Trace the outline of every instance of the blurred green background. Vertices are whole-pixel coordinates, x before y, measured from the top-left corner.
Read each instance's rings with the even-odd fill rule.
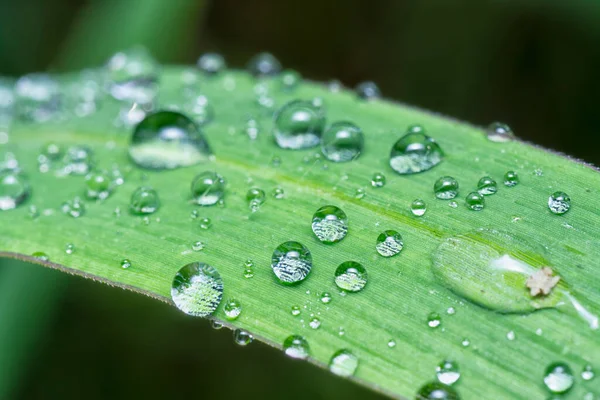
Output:
[[[275,0],[216,0],[212,2],[188,0],[23,0],[19,2],[4,0],[0,2],[0,74],[14,76],[40,70],[61,71],[102,64],[114,51],[143,43],[164,63],[193,63],[203,51],[221,51],[232,67],[242,67],[252,54],[266,50],[276,55],[286,67],[300,71],[304,77],[315,80],[338,79],[350,87],[363,80],[375,80],[386,97],[482,125],[498,119],[509,124],[520,138],[599,164],[600,152],[595,151],[600,125],[597,96],[600,92],[600,2],[593,0],[548,1],[544,0],[414,1],[306,0],[295,2]],[[34,399],[167,398],[185,396],[204,398],[376,399],[380,396],[304,363],[296,362],[257,342],[243,349],[234,345],[229,330],[213,331],[206,321],[188,318],[164,304],[116,289],[34,266],[0,260],[0,398]]]

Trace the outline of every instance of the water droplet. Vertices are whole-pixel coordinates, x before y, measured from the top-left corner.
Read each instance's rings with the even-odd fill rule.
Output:
[[[341,91],[343,88],[343,83],[338,80],[335,79],[328,82],[327,85],[328,90],[333,93],[337,93]]]
[[[24,76],[18,79],[15,85],[15,96],[17,113],[21,119],[44,122],[49,120],[56,115],[60,108],[61,97],[59,84],[54,78],[46,74],[37,73]]]
[[[294,90],[298,86],[302,79],[301,75],[297,71],[291,70],[286,70],[282,72],[280,79],[281,85],[283,90],[289,92]]]
[[[254,339],[252,335],[248,332],[244,330],[238,329],[237,328],[234,332],[234,342],[238,345],[242,346],[246,346],[251,343],[252,343]]]
[[[350,350],[342,349],[334,353],[329,363],[329,370],[336,375],[343,377],[348,377],[353,376],[358,366],[358,357],[353,354]]]
[[[272,194],[272,195],[274,198],[279,200],[284,198],[285,196],[285,194],[284,189],[280,188],[281,187],[277,187],[273,189]]]
[[[514,139],[514,135],[511,129],[508,125],[498,122],[493,122],[487,127],[486,134],[489,141],[496,142],[506,142],[510,141]]]
[[[288,241],[279,245],[273,252],[271,266],[273,271],[281,283],[286,284],[292,284],[300,282],[306,278],[312,269],[312,256],[308,248],[298,242],[292,241]]]
[[[366,191],[362,188],[357,188],[355,192],[354,197],[357,199],[362,199],[365,197],[366,193]]]
[[[504,185],[508,187],[512,187],[516,186],[519,182],[519,179],[518,174],[514,171],[507,171],[504,176]]]
[[[341,289],[352,292],[359,292],[366,286],[368,279],[368,275],[366,270],[360,263],[352,261],[346,261],[338,266],[335,272],[335,284]]]
[[[460,373],[458,365],[456,362],[449,360],[445,360],[439,364],[436,368],[436,373],[438,380],[442,383],[447,385],[451,385],[458,381],[460,377]]]
[[[229,299],[225,304],[223,309],[227,319],[230,320],[236,320],[240,315],[242,311],[241,303],[236,299]]]
[[[339,335],[340,337],[345,335],[345,331],[344,327],[339,327],[338,333],[338,337]]]
[[[66,214],[74,218],[78,218],[84,214],[86,209],[85,204],[78,198],[80,197],[76,197],[72,200],[65,201],[61,206],[61,211]]]
[[[198,96],[194,96],[183,105],[183,110],[191,118],[200,126],[204,126],[213,120],[215,116],[215,112],[213,106],[209,103],[207,98],[203,94]],[[176,107],[172,107],[173,111],[177,111],[181,108],[178,106],[174,106]]]
[[[157,84],[159,69],[159,65],[144,48],[138,47],[114,54],[107,63],[106,67],[108,80],[110,84],[109,90],[111,95],[116,99],[133,103],[140,103],[145,104],[151,102],[155,96],[157,91]]]
[[[391,348],[395,348],[396,346],[396,341],[392,339],[390,339],[387,344],[388,347]]]
[[[428,315],[427,320],[428,326],[432,328],[436,328],[440,326],[441,322],[441,318],[439,314],[435,312],[432,312]]]
[[[109,196],[111,189],[111,182],[109,178],[105,173],[99,172],[94,172],[87,175],[85,179],[86,183],[86,196],[91,199],[105,199]]]
[[[556,394],[560,394],[565,393],[571,389],[574,383],[574,379],[573,374],[569,366],[564,363],[558,362],[550,365],[545,369],[544,382],[549,391]]]
[[[172,299],[179,310],[189,315],[204,317],[208,316],[214,313],[221,301],[223,293],[223,282],[219,273],[215,268],[207,264],[198,262],[194,262],[186,265],[177,272],[172,283],[171,292]]]
[[[512,331],[507,332],[506,337],[509,341],[511,341],[515,340],[516,336],[514,331],[510,330]]]
[[[192,250],[195,251],[202,251],[205,247],[205,243],[201,241],[197,241],[192,244]]]
[[[248,72],[255,76],[260,77],[268,77],[276,75],[280,73],[282,68],[281,63],[273,55],[269,53],[264,52],[256,55],[251,58],[247,64],[247,68]]]
[[[211,222],[210,218],[206,217],[200,219],[200,228],[204,230],[208,230],[211,226],[212,222]]]
[[[356,86],[355,91],[358,97],[365,100],[373,100],[381,98],[381,92],[378,86],[374,82],[370,81],[366,81],[360,83]]]
[[[421,199],[415,199],[411,204],[411,210],[412,214],[418,217],[420,217],[424,215],[426,211],[426,203]]]
[[[266,194],[262,189],[258,188],[252,188],[248,190],[246,197],[250,210],[254,212],[258,211],[263,203],[265,202],[266,198]]]
[[[242,127],[242,131],[248,138],[252,140],[256,140],[258,137],[261,131],[259,123],[256,119],[252,118],[247,118],[244,122],[243,126]]]
[[[139,167],[151,169],[172,169],[194,165],[207,160],[211,153],[209,146],[196,124],[186,116],[177,112],[169,111],[161,111],[147,115],[136,127],[133,132],[129,149],[129,155]]]
[[[581,376],[583,380],[588,381],[592,380],[595,376],[595,374],[592,366],[588,364],[589,365],[584,366],[583,370],[582,371]]]
[[[489,176],[483,176],[479,181],[477,187],[479,193],[486,196],[494,194],[497,192],[497,184],[495,180]]]
[[[30,187],[26,179],[21,175],[8,171],[4,172],[0,172],[0,210],[9,210],[15,208],[26,200],[30,194]]]
[[[371,183],[372,187],[377,188],[383,187],[386,183],[386,179],[385,175],[379,172],[375,173],[374,173],[371,179]]]
[[[309,326],[313,329],[317,329],[321,326],[321,322],[319,318],[315,317],[313,317],[309,322]]]
[[[225,191],[225,181],[222,176],[221,176],[215,172],[210,171],[206,171],[197,175],[192,182],[191,190],[194,203],[203,206],[210,206],[216,204],[223,199]]]
[[[73,254],[74,250],[75,252],[75,248],[74,244],[70,243],[67,243],[65,247],[65,253],[69,255]]]
[[[216,330],[219,330],[223,328],[223,323],[219,321],[215,320],[211,320],[210,323],[211,327]]]
[[[550,210],[553,214],[560,215],[564,214],[570,210],[571,204],[571,200],[569,196],[565,193],[560,191],[556,191],[550,196],[548,200],[548,206]]]
[[[314,214],[312,220],[312,229],[314,233],[321,242],[328,244],[339,242],[345,237],[348,231],[348,219],[344,211],[335,206],[329,205],[319,208]]]
[[[451,387],[440,382],[431,382],[421,387],[417,393],[416,400],[460,400],[460,397],[456,390]]]
[[[461,343],[462,346],[465,347],[469,347],[470,345],[470,340],[466,338],[464,338]]]
[[[465,203],[468,209],[475,211],[480,211],[484,209],[485,203],[484,197],[478,192],[472,192],[467,195],[467,196],[465,200]]]
[[[451,201],[447,204],[452,208],[456,208],[458,207],[458,203],[455,201]]]
[[[444,155],[442,150],[435,140],[425,134],[423,128],[419,129],[409,128],[408,133],[398,140],[392,148],[390,155],[390,165],[398,174],[413,174],[422,172],[431,169],[440,163],[443,159]]]
[[[376,249],[379,254],[385,257],[389,257],[393,256],[397,254],[402,250],[403,246],[403,239],[401,235],[396,231],[392,230],[386,230],[380,234],[377,238],[376,243]]]
[[[293,358],[300,359],[306,359],[309,355],[310,350],[309,345],[305,338],[299,335],[292,335],[287,337],[283,343],[283,348],[286,355]]]
[[[444,200],[454,199],[458,194],[459,185],[457,181],[452,177],[448,176],[444,176],[439,178],[434,185],[434,191],[436,198]]]
[[[315,106],[312,102],[299,100],[294,100],[284,105],[276,114],[274,124],[274,133],[275,139],[279,147],[293,150],[308,148],[318,145],[325,126],[325,114],[323,109]]]
[[[321,138],[321,150],[323,154],[329,161],[338,162],[349,162],[359,157],[364,147],[364,136],[362,131],[356,124],[349,122],[335,122],[326,129]]]
[[[328,304],[332,301],[332,297],[330,293],[326,292],[324,292],[321,294],[320,301],[324,304]]]
[[[39,251],[32,253],[32,256],[40,260],[45,261],[49,261],[49,257],[46,253]]]
[[[453,307],[448,307],[446,311],[448,315],[454,315],[456,313],[456,309]]]
[[[299,306],[292,306],[291,309],[291,313],[293,316],[297,316],[300,315],[301,311]]]
[[[139,215],[147,214],[151,214],[157,211],[160,205],[158,194],[154,189],[147,187],[140,187],[133,192],[130,201],[130,209],[131,213]]]
[[[210,52],[212,53],[205,53],[198,59],[197,64],[198,68],[206,75],[212,75],[216,74],[220,72],[226,68],[226,63],[224,57],[220,54]]]
[[[72,146],[68,148],[62,160],[61,170],[57,172],[60,175],[85,175],[90,171],[93,165],[93,152],[87,146]]]
[[[120,265],[122,269],[126,269],[130,268],[132,264],[130,260],[128,259],[123,259],[120,264]]]

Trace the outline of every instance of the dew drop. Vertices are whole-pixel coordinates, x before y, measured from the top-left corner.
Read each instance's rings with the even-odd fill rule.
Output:
[[[196,124],[190,119],[184,115],[173,111],[161,111],[147,115],[134,129],[129,147],[129,155],[139,167],[158,170],[163,169],[172,169],[194,165],[207,160],[211,153],[209,146]]]
[[[246,119],[242,127],[243,132],[248,138],[252,140],[256,140],[258,137],[260,133],[261,129],[259,123],[256,119],[252,118],[247,118],[249,119]]]
[[[321,326],[321,322],[319,318],[315,317],[313,317],[309,322],[309,326],[313,329],[317,329]]]
[[[65,202],[61,205],[61,211],[66,214],[74,218],[78,218],[85,214],[86,209],[85,204],[81,201],[79,197],[75,197],[73,200],[69,200]]]
[[[375,173],[374,173],[371,179],[371,183],[372,187],[377,188],[383,187],[386,183],[386,179],[385,175],[379,172]]]
[[[415,199],[411,204],[411,210],[412,214],[418,217],[420,217],[424,215],[426,211],[426,203],[421,199]]]
[[[479,181],[477,185],[477,189],[479,193],[480,194],[486,196],[494,194],[497,192],[497,184],[495,180],[489,176],[483,176]]]
[[[204,230],[208,230],[211,227],[212,223],[210,219],[211,218],[205,217],[200,219],[200,228]]]
[[[589,365],[584,366],[583,370],[582,371],[581,376],[583,380],[588,381],[592,380],[595,376],[595,374],[592,366],[588,364]]]
[[[241,303],[236,299],[229,299],[225,304],[223,309],[227,319],[230,320],[236,320],[240,315],[242,311]]]
[[[210,171],[206,171],[197,175],[192,182],[191,187],[192,196],[194,203],[203,206],[211,206],[218,203],[219,201],[223,199],[225,192],[225,182],[224,178],[215,172]]]
[[[432,138],[426,135],[423,129],[414,129],[409,128],[408,133],[398,140],[392,148],[390,155],[390,165],[398,174],[413,174],[422,172],[431,169],[440,163],[443,159],[444,155],[442,150],[438,143]]]
[[[109,90],[111,95],[118,100],[126,101],[144,104],[151,102],[156,95],[159,70],[159,65],[145,49],[140,47],[136,47],[131,49],[114,54],[109,60],[106,65],[107,77],[110,84]]]
[[[436,328],[440,326],[441,324],[441,318],[439,314],[435,312],[431,312],[428,316],[427,319],[427,323],[430,328]]]
[[[320,297],[320,301],[324,304],[328,304],[332,301],[332,297],[330,293],[326,292],[323,292]]]
[[[436,181],[434,185],[434,193],[436,198],[444,200],[454,199],[458,194],[459,185],[457,181],[453,177],[447,176],[443,176]]]
[[[321,242],[328,244],[339,242],[345,237],[348,231],[348,219],[344,211],[338,207],[330,205],[319,208],[314,214],[312,220],[312,229],[314,233]]]
[[[198,68],[206,75],[214,75],[220,72],[226,68],[226,63],[224,57],[220,54],[210,52],[212,53],[205,53],[198,59],[197,64]]]
[[[74,250],[75,252],[75,248],[74,244],[71,243],[67,243],[65,246],[65,253],[69,255],[73,254]]]
[[[186,265],[179,270],[175,276],[171,288],[171,297],[178,309],[189,315],[204,317],[208,316],[214,313],[221,301],[223,293],[223,281],[218,271],[213,267],[207,264],[198,262],[194,262]]]
[[[569,196],[565,193],[560,191],[556,191],[548,199],[548,207],[553,214],[560,215],[564,214],[570,210],[571,204],[571,200]]]
[[[366,270],[360,263],[352,261],[346,261],[338,266],[335,272],[335,282],[338,287],[343,290],[353,292],[359,292],[366,286],[368,279],[368,275]]]
[[[284,189],[280,188],[281,187],[277,187],[273,189],[272,194],[273,198],[277,199],[278,200],[282,199],[286,196],[285,195]]]
[[[574,379],[573,374],[570,368],[566,363],[557,362],[548,366],[545,371],[544,379],[544,383],[550,392],[557,394],[565,393],[571,389],[574,383]]]
[[[274,126],[274,136],[278,146],[282,148],[295,150],[309,148],[318,145],[325,126],[325,114],[323,109],[314,105],[311,101],[293,100],[284,105],[275,115]]]
[[[508,187],[512,187],[516,186],[519,182],[519,179],[518,174],[514,171],[507,171],[504,176],[504,185]]]
[[[376,249],[379,254],[385,257],[390,257],[400,253],[403,247],[403,239],[401,235],[396,231],[392,230],[386,230],[380,234],[377,238],[376,243]]]
[[[392,339],[390,339],[387,344],[388,347],[391,348],[395,348],[396,346],[396,341]]]
[[[281,63],[273,55],[269,53],[264,52],[256,55],[251,58],[248,63],[246,69],[247,67],[248,72],[257,77],[267,77],[274,76],[280,73],[282,68]]]
[[[192,244],[192,250],[198,252],[198,251],[202,251],[205,247],[205,243],[201,241],[197,241]]]
[[[508,142],[514,140],[514,135],[510,127],[504,123],[496,122],[492,122],[486,130],[487,139],[493,142]]]
[[[255,212],[259,210],[261,206],[266,200],[266,194],[262,189],[258,188],[252,188],[248,190],[246,196],[246,200],[251,211],[251,212]]]
[[[465,347],[469,347],[470,345],[470,340],[466,338],[464,338],[461,343],[462,346]]]
[[[309,345],[307,341],[303,336],[297,335],[291,335],[284,340],[283,344],[283,348],[286,355],[293,358],[298,359],[306,359],[309,355],[310,350]]]
[[[353,354],[350,350],[342,349],[334,353],[329,363],[329,370],[336,375],[343,377],[348,377],[353,376],[358,366],[359,361],[357,356]]]
[[[128,259],[123,259],[120,263],[120,265],[122,269],[126,269],[130,268],[132,264],[130,260]]]
[[[355,91],[358,97],[364,100],[375,100],[381,98],[381,92],[378,86],[374,82],[370,81],[366,81],[360,83],[356,86]]]
[[[72,146],[68,148],[62,160],[61,172],[60,170],[58,175],[84,175],[88,173],[93,166],[93,155],[92,150],[85,146]]]
[[[17,115],[21,118],[27,120],[39,122],[44,122],[49,120],[57,114],[60,108],[61,98],[59,83],[50,75],[38,73],[34,73],[22,77],[18,79],[15,85],[15,95]]]
[[[42,261],[49,261],[49,257],[46,253],[39,251],[32,253],[32,257],[36,258]]]
[[[253,342],[254,339],[252,335],[248,332],[244,330],[238,329],[236,329],[233,334],[234,338],[234,342],[238,345],[242,346],[246,346]]]
[[[87,175],[85,179],[86,185],[86,196],[91,199],[98,199],[102,200],[107,198],[110,194],[111,188],[111,182],[109,178],[105,173],[99,172],[94,172]]]
[[[298,86],[302,79],[301,75],[297,71],[291,70],[286,70],[281,73],[280,79],[281,85],[283,91],[290,92],[294,90]]]
[[[312,269],[312,256],[308,248],[298,242],[292,241],[288,241],[279,245],[273,252],[271,266],[274,273],[281,283],[286,284],[292,284],[300,282],[306,278]]]
[[[157,211],[160,205],[158,194],[155,190],[149,187],[140,187],[134,191],[131,197],[129,209],[130,209],[131,213],[139,215],[151,214]]]
[[[467,196],[465,200],[465,205],[466,205],[468,209],[475,211],[480,211],[484,209],[485,203],[484,197],[478,192],[472,192],[467,195]]]
[[[507,332],[506,337],[509,341],[514,341],[516,337],[515,332],[511,330],[512,331]]]
[[[324,132],[321,139],[321,149],[322,153],[329,161],[338,162],[349,162],[359,157],[364,147],[364,135],[361,129],[353,123],[349,122],[335,122],[328,128]]]
[[[461,376],[458,364],[454,361],[450,360],[445,360],[436,367],[436,376],[440,382],[446,385],[451,385],[457,382]]]
[[[292,316],[299,316],[301,312],[300,307],[295,305],[291,307],[291,312]]]
[[[452,208],[456,208],[458,207],[458,203],[455,201],[451,201],[447,204]]]
[[[7,210],[14,209],[25,201],[30,194],[30,186],[26,179],[21,175],[8,171],[4,172],[0,172],[0,210]]]
[[[416,400],[460,400],[460,397],[457,391],[451,387],[440,382],[431,382],[421,387],[417,393]]]
[[[366,193],[364,189],[362,188],[357,188],[355,192],[354,197],[357,199],[363,199],[365,197]]]
[[[211,320],[210,323],[211,327],[216,330],[219,330],[223,328],[223,323],[217,320]]]

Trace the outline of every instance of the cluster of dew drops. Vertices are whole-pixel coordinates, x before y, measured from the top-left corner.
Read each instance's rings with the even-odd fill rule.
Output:
[[[207,77],[223,73],[227,64],[220,54],[208,53],[199,58],[196,71],[184,71],[182,77],[186,101],[182,104],[166,104],[157,110],[155,100],[158,88],[159,65],[145,50],[137,48],[115,54],[101,70],[83,71],[79,79],[65,88],[48,74],[29,74],[17,80],[0,79],[0,145],[8,142],[11,122],[14,117],[41,123],[71,116],[84,117],[93,114],[107,97],[117,100],[122,106],[114,124],[133,130],[129,151],[130,158],[139,168],[165,170],[194,165],[211,158],[212,151],[201,130],[202,126],[211,122],[215,112],[207,98],[193,90],[197,71]],[[297,150],[320,146],[322,157],[336,163],[350,162],[360,157],[364,149],[365,137],[362,128],[350,121],[337,121],[327,124],[325,107],[321,98],[292,100],[277,109],[264,81],[277,79],[281,90],[291,92],[301,81],[300,74],[291,70],[283,70],[279,61],[270,54],[261,52],[248,62],[247,71],[256,78],[256,101],[273,115],[273,136],[279,148]],[[52,142],[43,146],[37,160],[40,173],[52,171],[60,176],[79,175],[85,177],[85,198],[101,201],[107,198],[124,180],[131,168],[96,169],[91,149],[85,146],[74,146],[64,149]],[[173,279],[171,295],[176,306],[188,315],[210,317],[222,302],[223,281],[217,269],[201,261],[182,266]],[[439,144],[419,125],[411,125],[390,149],[389,165],[397,174],[410,175],[430,170],[443,161],[445,155]],[[273,273],[282,285],[296,285],[306,279],[313,267],[312,254],[306,246],[296,241],[287,241],[274,248],[271,265]],[[0,210],[12,210],[31,196],[31,186],[13,154],[7,152],[0,161]],[[323,245],[334,245],[345,238],[349,230],[349,218],[342,209],[334,205],[325,205],[314,212],[311,223],[313,233]],[[445,360],[436,367],[437,381],[426,384],[418,392],[417,399],[458,399],[459,395],[453,385],[461,378],[457,362]],[[226,188],[226,180],[215,171],[204,171],[191,181],[191,197],[194,204],[202,207],[223,204]],[[358,261],[344,260],[335,270],[333,280],[342,293],[361,292],[368,283],[367,269]],[[129,208],[130,213],[147,217],[160,209],[159,195],[152,187],[141,186],[132,193]],[[573,374],[567,364],[557,363],[547,367],[544,383],[552,393],[565,393],[573,384]],[[498,192],[498,184],[492,176],[483,176],[463,202],[470,211],[482,211],[485,207],[485,198]],[[375,250],[383,257],[394,257],[402,251],[404,244],[403,236],[395,229],[386,229],[375,238]],[[340,349],[332,355],[329,367],[333,373],[343,376],[353,376],[359,364],[359,358],[349,349]],[[448,200],[451,207],[455,207],[460,185],[453,176],[442,176],[432,184],[436,199]],[[292,334],[283,341],[284,352],[290,357],[304,359],[310,356],[309,343],[302,335]],[[548,197],[548,208],[554,215],[569,212],[571,201],[565,192],[555,192]],[[510,128],[503,123],[493,123],[486,130],[487,139],[494,142],[509,142],[514,136]],[[363,82],[354,89],[360,102],[380,99],[380,91],[373,82]],[[61,204],[60,211],[74,219],[85,214],[85,203],[79,196]],[[253,212],[258,211],[268,197],[261,188],[252,188],[245,194],[248,207]],[[242,306],[238,299],[232,298],[224,302],[223,310],[228,321],[241,316]],[[262,128],[255,118],[247,118],[242,129],[250,139],[256,139]],[[409,206],[414,217],[424,216],[428,207],[423,199],[415,199]],[[237,328],[234,333],[235,343],[248,345],[254,339],[249,332]],[[520,183],[516,171],[506,171],[501,182],[509,189]],[[373,188],[386,186],[386,175],[376,171],[370,181]],[[212,222],[193,209],[191,217],[199,220],[201,229],[209,229]],[[437,328],[441,322],[440,316],[432,312],[426,321],[430,328]],[[248,259],[244,265],[244,277],[254,277],[254,262]],[[589,364],[582,373],[583,380],[590,380],[595,376]],[[317,330],[322,322],[312,314],[308,326]],[[191,245],[192,251],[201,251],[206,244],[198,240]],[[284,190],[278,187],[271,193],[276,200],[284,197]],[[334,81],[329,84],[330,92],[340,91],[341,83]],[[126,258],[119,264],[122,269],[131,268],[132,262]],[[331,302],[332,296],[326,292],[320,296],[324,304]],[[64,252],[73,254],[75,246],[68,242]],[[291,312],[295,317],[301,313],[300,307],[293,305]],[[30,206],[30,216],[37,217],[39,213],[35,206]],[[34,256],[48,261],[46,253],[36,252]],[[214,319],[211,324],[218,329],[223,325]],[[357,199],[364,197],[364,189],[356,192]],[[271,161],[277,167],[282,161],[277,157]],[[392,339],[386,344],[392,349],[397,343]],[[463,347],[470,343],[465,338]]]

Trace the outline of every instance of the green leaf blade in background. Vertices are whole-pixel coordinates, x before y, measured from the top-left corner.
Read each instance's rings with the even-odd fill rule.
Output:
[[[302,83],[293,94],[279,91],[275,80],[270,90],[279,106],[292,99],[324,98],[328,123],[349,119],[365,130],[365,152],[352,163],[336,164],[313,157],[319,150],[287,151],[276,147],[271,132],[271,119],[256,102],[253,92],[254,80],[244,73],[229,71],[213,79],[202,79],[200,88],[215,108],[216,118],[203,129],[216,158],[212,162],[171,171],[147,171],[132,165],[127,154],[130,130],[113,126],[120,106],[109,100],[91,117],[44,125],[16,123],[6,150],[13,151],[32,184],[32,198],[15,210],[0,213],[2,255],[22,258],[40,250],[49,255],[51,262],[78,273],[169,301],[170,284],[176,271],[188,262],[203,261],[219,269],[225,284],[224,300],[233,297],[242,302],[242,315],[230,325],[251,331],[256,337],[278,347],[290,334],[302,334],[310,344],[312,361],[324,366],[335,351],[347,347],[360,358],[356,381],[395,397],[411,398],[421,385],[435,378],[435,366],[447,357],[458,361],[463,376],[456,386],[463,399],[540,399],[546,394],[542,380],[545,367],[553,361],[567,361],[577,375],[583,366],[600,358],[599,335],[577,316],[551,309],[525,315],[501,314],[482,308],[450,292],[433,274],[430,258],[444,238],[470,232],[481,227],[516,232],[537,245],[581,300],[594,311],[600,309],[600,279],[593,266],[597,257],[597,227],[600,220],[595,204],[600,178],[594,169],[517,141],[503,144],[489,142],[480,128],[386,101],[362,102],[351,92],[331,93],[319,84]],[[117,165],[126,172],[125,183],[103,202],[86,201],[86,215],[74,219],[59,212],[62,202],[85,194],[84,177],[60,178],[38,172],[36,157],[46,141],[67,146],[85,144],[93,149],[98,169]],[[409,124],[420,123],[442,146],[447,158],[436,168],[418,175],[398,176],[389,166],[389,150]],[[274,247],[287,240],[299,240],[313,252],[313,269],[307,280],[290,288],[277,283],[269,265]],[[349,216],[349,234],[342,242],[329,246],[319,243],[309,227],[313,212],[325,204],[339,205]],[[197,207],[190,204],[189,186],[195,174],[214,169],[228,181],[224,207]],[[333,281],[333,272],[340,263],[350,260],[360,261],[368,270],[369,282],[362,292],[341,296]],[[129,196],[140,185],[155,187],[163,205],[149,219],[149,224],[128,212]],[[466,209],[463,199],[481,177],[489,174],[501,184],[497,194],[486,198],[486,208],[479,213]],[[181,103],[181,67],[169,67],[161,74],[160,104]],[[395,229],[404,236],[405,247],[400,254],[387,260],[375,252],[375,237],[385,229]],[[461,186],[457,209],[433,197],[433,182],[444,174],[456,177]],[[573,198],[573,208],[564,216],[551,215],[546,206],[548,195],[562,189]],[[258,212],[251,213],[244,197],[250,186],[265,189],[269,197]],[[257,117],[261,127],[258,139],[253,141],[240,131],[247,114]],[[417,219],[408,208],[415,198],[423,198],[429,207],[425,215]],[[510,189],[500,183],[506,170],[518,171],[522,183]],[[204,230],[189,216],[193,209],[213,221],[210,229]],[[383,172],[388,180],[384,188],[370,188],[370,179],[375,172]],[[427,327],[427,315],[432,312],[440,313],[443,322],[437,330]],[[576,396],[594,388],[578,378],[571,395]],[[245,260],[255,261],[255,276],[249,280],[243,276]],[[277,200],[269,195],[276,186],[285,189],[285,199]],[[313,314],[322,321],[320,329],[312,330],[307,323]],[[322,304],[318,296],[325,291],[333,294],[332,303]],[[205,249],[195,253],[190,247],[197,239],[206,243]],[[28,206],[35,205],[42,214],[34,220],[29,216]],[[302,314],[295,318],[290,312],[293,305],[301,307]],[[124,271],[119,264],[126,257],[133,265]],[[63,251],[68,242],[76,246],[71,256]],[[355,197],[356,189],[365,189],[364,199]],[[222,304],[214,317],[224,320]],[[235,82],[235,90],[225,90],[225,83]],[[454,315],[445,314],[449,306],[457,309]],[[511,330],[517,337],[511,342],[506,337]],[[273,166],[273,157],[281,158],[281,165]],[[397,346],[387,347],[392,338]]]

